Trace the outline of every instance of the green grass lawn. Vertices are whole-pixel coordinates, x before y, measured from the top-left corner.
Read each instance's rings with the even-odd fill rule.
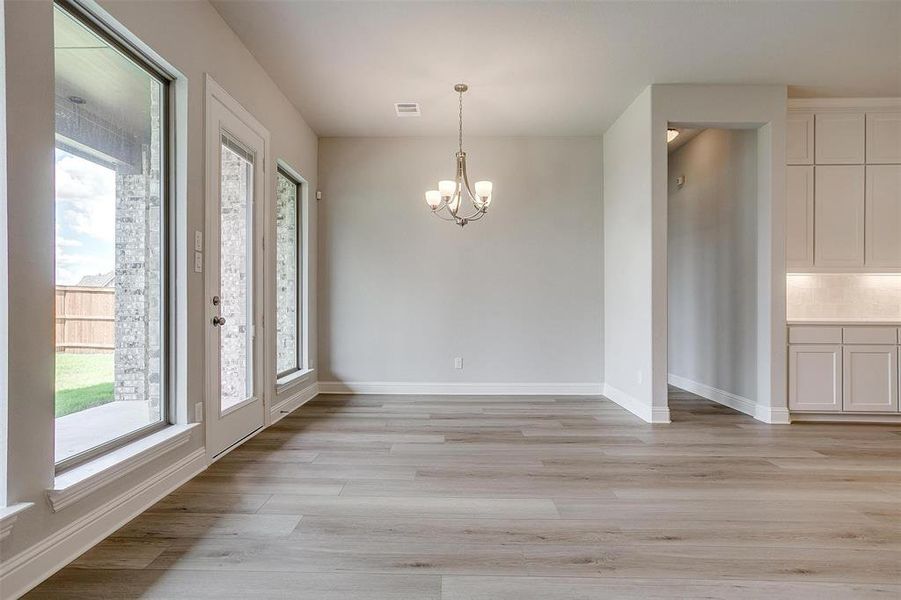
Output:
[[[84,354],[56,353],[56,389],[55,412],[57,418],[62,416],[111,402],[114,398],[114,357],[113,353],[101,354]]]

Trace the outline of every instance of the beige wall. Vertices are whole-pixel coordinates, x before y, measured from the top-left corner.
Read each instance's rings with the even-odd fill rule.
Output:
[[[10,343],[17,351],[10,353],[9,410],[9,503],[32,501],[36,507],[21,515],[13,531],[0,548],[4,560],[53,535],[97,507],[152,476],[203,445],[202,435],[55,514],[49,509],[44,493],[54,478],[53,453],[53,163],[53,36],[52,3],[48,0],[6,2],[6,27],[8,123],[7,143],[18,150],[10,155],[8,168],[10,240],[10,313],[17,317],[10,325]],[[101,2],[102,7],[182,74],[188,82],[181,103],[186,112],[177,116],[187,135],[187,147],[181,147],[183,233],[203,230],[204,196],[204,74],[209,73],[271,132],[272,159],[283,159],[307,179],[316,190],[317,136],[208,2],[173,2],[160,11],[158,2]],[[180,239],[180,263],[186,288],[178,291],[185,302],[184,347],[181,353],[186,366],[180,401],[191,409],[203,398],[205,314],[202,274],[193,273],[186,239]],[[311,339],[315,340],[315,293],[312,302]],[[270,198],[275,192],[275,168],[270,168]],[[316,284],[315,255],[311,262],[311,286]],[[315,202],[311,204],[311,222],[316,223]],[[316,248],[314,227],[310,232],[312,249]]]
[[[494,201],[486,218],[462,228],[433,217],[424,201],[424,190],[436,188],[438,179],[453,177],[456,140],[429,138],[341,139],[321,140],[319,172],[323,198],[320,204],[320,381],[475,384],[594,383],[597,390],[603,377],[602,324],[602,150],[599,138],[466,138],[471,178],[494,180]],[[454,357],[463,357],[463,370],[454,369]]]

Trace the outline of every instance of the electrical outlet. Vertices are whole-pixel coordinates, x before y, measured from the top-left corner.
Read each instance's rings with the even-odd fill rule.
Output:
[[[194,252],[194,272],[201,273],[203,269],[203,254],[200,252]]]
[[[195,412],[194,421],[199,423],[203,421],[203,403],[198,401],[195,405]]]
[[[454,360],[454,368],[457,369],[462,369],[463,367],[462,361],[462,357],[456,357]]]

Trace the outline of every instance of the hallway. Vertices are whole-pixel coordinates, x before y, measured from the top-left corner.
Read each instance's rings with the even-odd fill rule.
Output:
[[[35,589],[27,598],[217,598],[521,600],[592,598],[886,598],[900,595],[901,537],[901,426],[812,425],[772,426],[673,388],[672,425],[649,426],[611,402],[594,398],[510,397],[320,396],[246,443]]]

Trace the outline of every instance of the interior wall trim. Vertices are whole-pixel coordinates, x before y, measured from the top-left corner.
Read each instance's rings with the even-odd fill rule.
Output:
[[[669,384],[740,412],[755,418],[757,406],[754,401],[739,395],[670,373],[667,378]]]
[[[269,424],[273,424],[286,416],[313,398],[320,393],[318,382],[313,382],[292,394],[288,397],[271,408]]]
[[[649,423],[670,423],[670,415],[668,407],[653,407],[644,403],[627,393],[615,387],[605,383],[603,387],[603,395],[615,403]]]
[[[428,395],[559,395],[563,396],[582,395],[601,395],[603,391],[603,384],[599,382],[593,383],[462,383],[440,382],[360,382],[320,381],[318,392],[324,394],[361,394]]]
[[[86,514],[52,535],[5,561],[0,568],[0,585],[4,598],[14,599],[20,597],[165,496],[207,468],[205,448],[201,447],[133,487]]]

